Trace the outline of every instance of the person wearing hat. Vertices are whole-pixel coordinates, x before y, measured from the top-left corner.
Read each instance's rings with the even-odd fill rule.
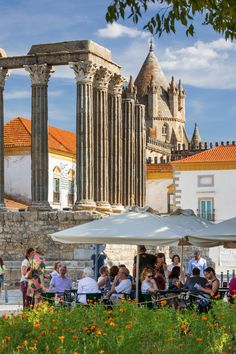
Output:
[[[188,276],[190,277],[194,268],[198,268],[200,271],[200,276],[203,277],[204,277],[204,271],[207,267],[207,263],[205,259],[201,257],[201,254],[199,250],[195,250],[194,254],[194,258],[193,258],[189,261],[188,268]]]

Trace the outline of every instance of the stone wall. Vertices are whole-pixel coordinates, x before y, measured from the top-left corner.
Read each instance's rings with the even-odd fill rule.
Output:
[[[48,270],[52,269],[53,261],[61,260],[68,264],[68,273],[74,280],[78,279],[82,269],[86,266],[92,265],[90,259],[92,253],[91,246],[80,244],[63,244],[58,242],[54,242],[49,235],[51,233],[100,218],[102,214],[95,212],[68,211],[33,212],[25,211],[27,212],[8,212],[0,213],[0,257],[2,257],[6,265],[6,282],[13,286],[19,282],[20,276],[20,265],[23,258],[25,250],[29,247],[34,247],[39,246],[44,250],[47,261]]]

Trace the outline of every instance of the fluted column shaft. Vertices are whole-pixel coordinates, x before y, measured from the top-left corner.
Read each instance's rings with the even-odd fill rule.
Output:
[[[122,99],[122,122],[123,128],[122,126],[123,134],[123,206],[129,206],[134,205],[135,200],[135,104],[133,99]]]
[[[46,64],[36,65],[25,66],[26,71],[30,74],[32,85],[31,127],[31,141],[32,139],[31,148],[31,184],[32,202],[28,210],[51,210],[48,200],[48,82],[52,68]]]
[[[95,209],[96,205],[94,201],[94,160],[93,162],[94,146],[93,138],[94,132],[93,107],[93,80],[96,69],[96,65],[89,61],[80,61],[82,62],[72,63],[70,65],[74,71],[77,83],[77,94],[76,117],[76,172],[77,194],[77,199],[73,209],[77,210]]]
[[[140,104],[136,104],[135,107],[135,205],[142,206],[146,205],[146,148],[145,125],[145,106]]]
[[[96,73],[94,83],[94,194],[97,207],[97,210],[102,211],[108,211],[112,209],[108,201],[109,200],[108,169],[108,86],[111,74],[111,72],[105,68],[101,67]]]
[[[121,119],[122,111],[121,100],[122,88],[125,81],[120,75],[114,74],[110,82],[109,88],[108,103],[108,134],[109,144],[108,148],[109,152],[108,156],[109,184],[109,201],[112,207],[112,212],[120,212],[124,209],[122,205],[122,149],[122,123]]]
[[[6,211],[6,208],[4,202],[4,106],[3,93],[4,89],[5,79],[8,73],[7,69],[1,68],[0,69],[0,212]]]

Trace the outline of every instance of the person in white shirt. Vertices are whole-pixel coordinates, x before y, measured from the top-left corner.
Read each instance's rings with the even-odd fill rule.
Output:
[[[113,297],[122,298],[124,297],[124,293],[127,294],[131,294],[132,284],[130,279],[128,279],[129,274],[129,270],[128,269],[124,267],[120,267],[117,277],[116,275],[112,284],[111,291],[108,293]]]
[[[83,272],[83,278],[79,280],[78,285],[78,301],[82,303],[86,304],[86,294],[93,293],[98,293],[100,292],[97,283],[93,277],[94,277],[94,273],[91,267],[86,267]]]
[[[149,267],[145,268],[144,269],[141,275],[141,282],[142,282],[141,286],[141,290],[142,294],[151,293],[152,293],[159,289],[158,288],[154,277],[154,272],[152,268],[147,268]]]
[[[196,250],[194,253],[194,258],[193,258],[189,261],[188,268],[188,276],[190,277],[192,275],[192,271],[194,268],[198,268],[200,271],[200,276],[203,277],[204,277],[204,271],[207,267],[207,263],[205,259],[201,257],[201,254],[199,250]]]
[[[32,248],[28,248],[26,251],[24,260],[22,261],[21,266],[21,275],[20,286],[23,298],[23,308],[28,307],[30,303],[29,298],[29,296],[27,296],[28,282],[27,273],[30,266],[29,265],[29,258],[33,255],[34,251],[34,249]]]
[[[62,262],[58,261],[54,263],[54,269],[50,274],[51,278],[55,277],[53,276],[58,276],[60,275],[59,271],[60,265],[61,267],[61,263]]]

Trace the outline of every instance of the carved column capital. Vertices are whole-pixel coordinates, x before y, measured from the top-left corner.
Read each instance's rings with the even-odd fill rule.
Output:
[[[24,67],[27,72],[29,72],[32,83],[32,85],[47,85],[48,81],[50,77],[50,74],[54,72],[54,71],[50,65],[46,64],[34,64],[32,65],[25,65]]]
[[[98,66],[90,61],[79,61],[77,62],[73,62],[69,63],[70,67],[74,70],[75,76],[77,83],[89,83],[93,82],[94,76],[96,72]]]
[[[108,87],[112,73],[111,71],[104,67],[100,67],[96,72],[94,79],[94,86],[96,89],[103,90],[107,90],[108,88]]]
[[[0,87],[3,88],[5,84],[5,81],[6,77],[10,75],[10,74],[9,70],[4,68],[0,67]]]
[[[121,95],[122,93],[123,86],[126,81],[126,79],[120,75],[115,73],[116,74],[112,75],[110,80],[108,90],[109,88],[109,93],[115,95]]]

